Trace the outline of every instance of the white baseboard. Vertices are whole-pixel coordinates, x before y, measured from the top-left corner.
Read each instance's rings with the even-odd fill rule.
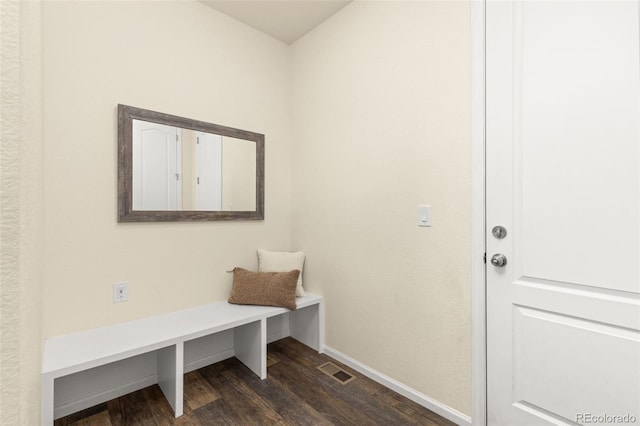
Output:
[[[196,360],[191,362],[185,363],[183,372],[186,374],[187,373],[207,366],[227,359],[235,356],[234,348],[231,348],[219,353]]]
[[[352,358],[328,346],[324,345],[324,353],[328,356],[359,372],[369,378],[426,408],[443,417],[459,425],[472,426],[471,418],[455,409],[446,405],[415,390],[387,376]]]
[[[287,329],[285,330],[279,330],[275,332],[271,332],[267,337],[267,343],[271,343],[289,336],[289,330]]]

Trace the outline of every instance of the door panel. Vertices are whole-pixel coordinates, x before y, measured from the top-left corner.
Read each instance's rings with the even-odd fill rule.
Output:
[[[489,425],[566,424],[585,422],[581,414],[633,415],[640,420],[640,228],[639,223],[640,175],[639,171],[640,113],[639,2],[486,2],[486,80],[487,256],[503,252],[508,261],[505,267],[487,266],[487,381]],[[509,232],[503,240],[492,237],[491,228],[496,225],[504,225]]]
[[[181,186],[180,182],[181,168],[181,152],[178,128],[139,120],[132,120],[133,148],[132,158],[134,172],[132,177],[133,195],[133,210],[179,210],[181,206]]]
[[[601,413],[621,413],[620,407],[630,407],[624,413],[637,406],[638,398],[637,385],[630,378],[639,376],[638,366],[637,333],[628,329],[581,318],[518,306],[514,306],[513,312],[514,328],[514,351],[516,362],[514,374],[515,400],[533,411],[541,409],[574,421],[578,412]],[[597,392],[584,392],[585,389],[597,389]],[[577,411],[575,407],[585,407]]]
[[[522,155],[523,275],[570,283],[638,292],[638,129],[638,15],[636,2],[523,2],[514,29],[515,47],[521,64],[514,83],[521,87],[517,99],[519,122],[514,131],[520,142]],[[613,268],[602,268],[602,264],[617,265]]]

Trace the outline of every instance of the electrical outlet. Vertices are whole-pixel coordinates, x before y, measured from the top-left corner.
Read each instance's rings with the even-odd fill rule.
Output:
[[[113,284],[113,303],[119,303],[128,301],[129,290],[128,289],[128,282],[117,282]]]

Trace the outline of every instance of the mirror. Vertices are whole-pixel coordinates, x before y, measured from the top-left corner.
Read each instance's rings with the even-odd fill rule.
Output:
[[[118,104],[118,222],[176,221],[245,220],[264,220],[264,135],[247,131]]]

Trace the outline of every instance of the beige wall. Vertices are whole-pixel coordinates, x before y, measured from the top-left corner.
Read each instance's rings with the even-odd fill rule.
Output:
[[[39,425],[39,404],[42,340],[41,319],[43,274],[42,251],[43,228],[42,223],[43,200],[42,173],[43,150],[42,127],[42,80],[40,3],[34,2],[0,1],[0,92],[2,96],[0,107],[0,425]]]
[[[44,171],[44,336],[52,336],[228,298],[231,278],[225,271],[237,266],[256,268],[255,249],[261,247],[276,250],[305,249],[305,286],[327,297],[326,344],[423,393],[469,415],[471,411],[469,250],[470,246],[470,122],[469,5],[465,2],[354,2],[290,48],[194,1],[168,2],[103,2],[46,2],[43,7],[44,119],[45,148]],[[266,134],[266,220],[254,222],[117,224],[116,214],[116,105],[122,103]],[[130,302],[118,304],[110,301],[113,281],[130,281]],[[417,204],[433,205],[433,228],[417,228]]]
[[[45,243],[44,336],[56,335],[226,299],[230,293],[231,275],[224,272],[236,266],[257,268],[255,249],[261,247],[285,250],[290,247],[290,168],[273,166],[290,163],[290,54],[289,47],[196,1],[142,2],[103,1],[99,2],[45,2],[43,8],[44,112],[45,155],[44,171]],[[235,222],[118,224],[116,220],[116,105],[120,103],[266,134],[266,200],[264,221]],[[112,304],[112,282],[129,280],[129,302]]]
[[[326,343],[331,347],[411,387],[468,415],[471,411],[470,230],[470,5],[465,2],[354,2],[294,45],[293,52],[293,248],[306,250],[305,283],[308,288],[326,297]],[[430,203],[434,215],[432,228],[417,228],[417,205]]]

